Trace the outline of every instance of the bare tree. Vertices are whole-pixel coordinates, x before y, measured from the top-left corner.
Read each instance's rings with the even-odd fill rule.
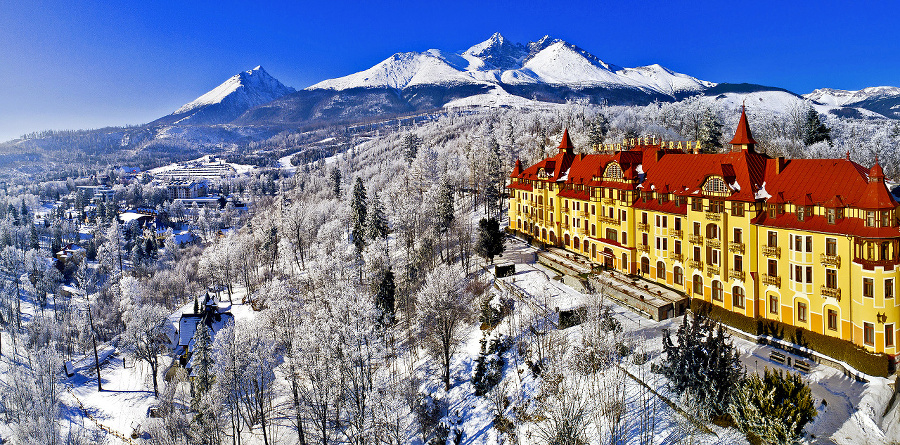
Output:
[[[442,379],[446,389],[450,390],[450,366],[452,356],[463,339],[463,328],[470,321],[474,314],[472,296],[464,286],[464,279],[461,269],[457,266],[440,266],[427,275],[424,285],[418,294],[417,307],[421,331],[429,351],[442,366]]]

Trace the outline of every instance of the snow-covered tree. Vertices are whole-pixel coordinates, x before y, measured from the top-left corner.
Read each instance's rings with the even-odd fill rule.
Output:
[[[123,340],[130,354],[136,359],[142,360],[148,363],[150,367],[154,393],[158,395],[158,375],[160,362],[158,357],[166,351],[166,346],[169,342],[168,337],[168,312],[160,305],[150,305],[142,307],[138,306],[129,313]]]
[[[451,389],[450,370],[451,359],[457,347],[463,340],[463,328],[474,315],[472,296],[465,287],[462,271],[458,266],[445,266],[437,267],[427,275],[424,285],[417,295],[417,308],[419,321],[428,349],[432,355],[441,365],[442,373],[441,378],[446,390]]]

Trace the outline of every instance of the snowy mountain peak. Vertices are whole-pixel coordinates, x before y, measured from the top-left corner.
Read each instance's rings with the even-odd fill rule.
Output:
[[[462,54],[463,57],[468,56],[479,59],[489,68],[504,69],[514,69],[519,67],[527,53],[525,46],[521,44],[512,42],[506,39],[497,31],[488,39],[471,47]]]
[[[817,89],[803,96],[804,98],[818,102],[826,105],[837,106],[845,106],[872,99],[888,97],[900,96],[900,88],[891,86],[880,86],[876,87],[870,87],[855,91],[826,88]]]

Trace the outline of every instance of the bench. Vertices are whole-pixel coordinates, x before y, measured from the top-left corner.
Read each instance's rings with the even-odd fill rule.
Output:
[[[804,373],[809,373],[811,368],[811,364],[807,362],[799,360],[794,361],[794,368]]]
[[[773,352],[769,355],[771,360],[783,365],[786,363],[786,359],[785,355],[779,352]]]

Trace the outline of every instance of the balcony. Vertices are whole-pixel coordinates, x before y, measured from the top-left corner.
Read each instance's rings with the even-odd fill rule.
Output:
[[[616,218],[606,217],[601,216],[599,221],[603,224],[618,226],[620,225],[620,221]]]
[[[577,231],[580,235],[584,236],[588,235],[589,231],[587,227],[579,227],[577,230]]]
[[[743,281],[745,280],[745,272],[742,270],[738,270],[730,269],[729,272],[729,278],[738,280]]]
[[[649,225],[646,223],[638,223],[637,226],[636,225],[638,231],[647,232],[649,233],[650,229]]]
[[[570,211],[568,207],[563,207],[562,209],[562,213],[565,214],[569,214]]]
[[[561,228],[564,230],[568,230],[570,227],[569,223],[564,221],[565,222],[561,222]]]
[[[762,254],[767,257],[771,257],[780,258],[781,252],[780,247],[774,246],[762,246]]]
[[[841,288],[830,288],[824,285],[820,286],[820,294],[825,297],[829,297],[837,299],[839,302],[841,299]]]
[[[718,265],[707,265],[706,270],[707,276],[711,277],[720,273],[720,269]]]
[[[642,252],[646,252],[649,253],[649,246],[645,244],[640,244],[637,246],[637,250]]]
[[[694,234],[690,235],[689,236],[689,242],[695,244],[703,244],[704,239],[702,235]]]
[[[588,214],[587,210],[581,210],[583,211],[578,211],[577,216],[581,218],[588,218]]]
[[[745,245],[744,243],[734,242],[729,242],[728,245],[728,250],[733,253],[739,253],[743,254],[745,251]]]
[[[762,274],[761,276],[761,280],[763,284],[768,285],[773,285],[780,288],[781,280],[779,276],[774,276],[766,274]]]
[[[670,235],[674,237],[674,238],[683,239],[683,231],[681,230],[672,230],[670,233]]]
[[[702,269],[703,267],[703,262],[695,260],[688,260],[688,266],[691,268],[698,269]]]
[[[683,261],[683,255],[680,253],[674,253],[669,255],[670,258],[675,261]]]
[[[838,255],[829,255],[822,253],[820,257],[821,264],[827,266],[833,266],[840,269],[841,261],[841,257]]]
[[[707,212],[705,215],[706,220],[711,221],[720,221],[722,217],[721,213],[715,213]]]
[[[706,243],[708,247],[715,249],[720,249],[721,247],[721,242],[720,240],[712,239],[707,239]]]
[[[615,205],[615,199],[613,198],[603,198],[602,201],[603,204],[608,205]]]

